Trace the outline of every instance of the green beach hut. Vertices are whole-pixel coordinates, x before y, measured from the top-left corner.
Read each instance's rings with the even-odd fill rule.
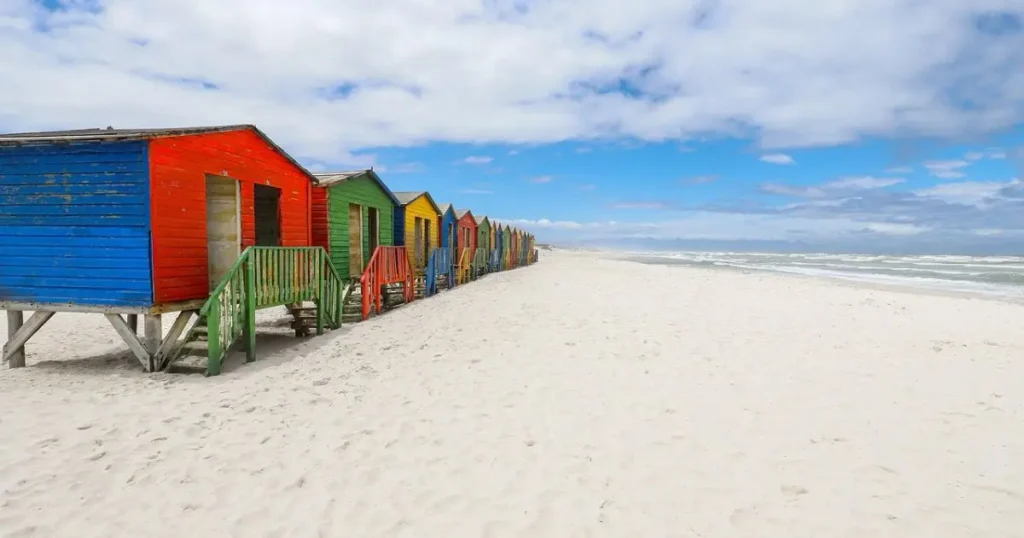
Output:
[[[398,202],[394,195],[374,171],[370,170],[316,174],[319,184],[313,189],[312,204],[312,244],[326,249],[341,278],[345,280],[359,277],[369,262],[377,246],[394,246],[394,231],[393,215]]]

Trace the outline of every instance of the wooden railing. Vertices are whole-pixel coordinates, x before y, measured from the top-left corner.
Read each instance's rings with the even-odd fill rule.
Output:
[[[487,272],[488,268],[488,253],[486,249],[482,248],[476,248],[474,250],[472,266],[473,266],[473,278],[478,278]]]
[[[425,272],[425,277],[424,296],[430,296],[438,293],[438,281],[441,276],[446,276],[446,287],[450,289],[456,285],[453,263],[453,250],[444,246],[443,248],[434,248],[431,252]]]
[[[501,266],[500,259],[501,252],[500,248],[494,248],[489,253],[489,272],[497,272],[501,270]]]
[[[466,248],[460,249],[456,268],[458,284],[466,283],[471,277],[472,263],[472,254],[473,248]]]
[[[383,310],[384,296],[383,286],[387,284],[403,283],[404,302],[410,302],[415,299],[414,270],[411,264],[405,247],[378,246],[374,252],[365,270],[360,279],[362,298],[362,316],[364,320],[368,319],[371,311],[371,306],[375,306],[376,312],[379,313]]]
[[[255,360],[255,314],[257,309],[313,301],[317,304],[317,334],[322,334],[325,324],[333,328],[340,328],[343,283],[324,249],[320,247],[249,247],[242,254],[212,292],[199,312],[199,319],[183,340],[189,343],[198,331],[205,330],[207,334],[207,376],[220,374],[222,361],[232,345],[244,336],[248,361]],[[166,368],[176,357],[176,353],[169,354],[161,368]]]

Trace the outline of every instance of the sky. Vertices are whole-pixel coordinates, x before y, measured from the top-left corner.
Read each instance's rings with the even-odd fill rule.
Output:
[[[0,132],[115,126],[119,129],[254,123],[313,172],[373,167],[393,190],[429,190],[435,199],[530,230],[541,242],[633,248],[1002,253],[1024,253],[1024,3],[1019,0],[633,0],[448,0],[436,3],[419,0],[2,0],[0,9]]]

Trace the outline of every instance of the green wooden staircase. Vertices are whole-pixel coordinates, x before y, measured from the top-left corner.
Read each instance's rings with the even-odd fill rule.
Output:
[[[337,329],[342,325],[342,310],[348,288],[338,274],[325,250],[320,247],[249,247],[242,254],[210,295],[209,299],[197,313],[198,319],[173,350],[166,355],[160,368],[167,369],[185,357],[206,357],[205,375],[219,375],[224,357],[237,345],[245,346],[246,362],[254,362],[256,354],[256,310],[286,305],[293,318],[291,325],[298,337],[314,331],[320,336],[326,328]]]

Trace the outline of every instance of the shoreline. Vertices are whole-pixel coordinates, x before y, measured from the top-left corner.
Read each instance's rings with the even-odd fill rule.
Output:
[[[618,253],[610,251],[604,251],[599,254],[606,259],[625,261],[650,266],[662,266],[688,270],[726,271],[738,274],[759,275],[769,275],[836,284],[859,289],[864,289],[944,297],[976,299],[1009,304],[1024,305],[1024,297],[1013,297],[966,290],[953,290],[907,284],[874,282],[867,280],[820,275],[811,275],[753,267],[748,268],[725,265],[712,265],[700,266],[684,263],[673,263],[671,259],[627,253]],[[665,260],[665,262],[652,261],[648,262],[643,259],[656,260]]]

